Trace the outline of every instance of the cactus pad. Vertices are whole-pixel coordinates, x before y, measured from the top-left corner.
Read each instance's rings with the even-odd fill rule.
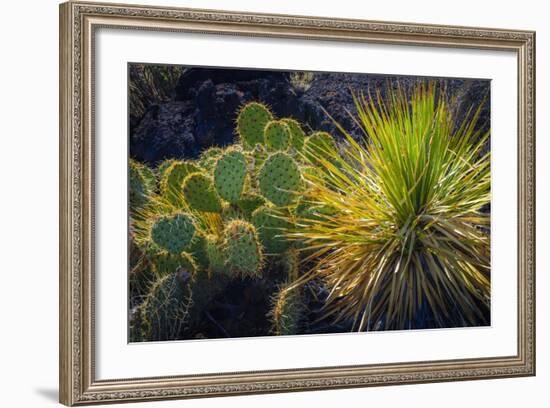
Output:
[[[216,275],[220,274],[224,274],[226,271],[225,262],[225,258],[224,253],[220,244],[215,236],[211,235],[206,237],[206,252],[209,263],[209,267],[211,272]]]
[[[223,152],[223,150],[219,147],[214,146],[207,149],[200,153],[200,160],[207,160],[213,158],[218,158]]]
[[[257,143],[264,144],[264,129],[267,123],[272,119],[272,115],[265,105],[256,102],[252,102],[245,105],[241,110],[238,116],[237,123],[237,130],[245,148],[250,149],[254,147]]]
[[[234,150],[229,150],[220,157],[217,161],[214,172],[214,183],[219,196],[231,203],[236,203],[240,198],[243,188],[247,172],[245,156],[241,152]]]
[[[299,333],[300,325],[300,321],[304,308],[302,297],[299,288],[288,289],[288,286],[282,286],[273,298],[273,308],[271,312],[271,317],[273,325],[273,332],[277,335],[291,335]]]
[[[154,272],[160,277],[175,273],[179,271],[184,270],[193,275],[197,272],[197,266],[195,260],[190,254],[183,252],[177,255],[172,254],[167,251],[162,251],[152,256],[151,261]]]
[[[300,260],[300,251],[295,248],[290,248],[280,259],[280,264],[282,268],[285,272],[287,276],[287,280],[290,282],[293,282],[298,279],[299,274]]]
[[[260,240],[267,254],[279,254],[288,249],[291,243],[289,240],[284,237],[284,233],[290,229],[292,225],[282,213],[271,208],[265,207],[260,207],[252,214],[252,221],[257,229]]]
[[[191,294],[190,289],[191,276],[187,272],[168,274],[156,282],[147,296],[145,301],[140,307],[141,323],[141,327],[143,339],[151,341],[174,340],[180,338],[189,318],[189,307]]]
[[[200,158],[198,162],[201,167],[209,172],[213,170],[218,158],[222,155],[223,151],[220,147],[211,147],[201,153]]]
[[[174,161],[168,168],[164,170],[160,185],[161,194],[166,195],[169,200],[171,195],[175,195],[181,193],[182,183],[186,176],[192,173],[200,171],[199,167],[190,162]]]
[[[140,168],[140,172],[145,182],[146,189],[148,193],[149,194],[153,193],[156,191],[157,187],[157,179],[155,174],[152,169],[145,165],[141,165]]]
[[[129,172],[128,176],[129,190],[129,205],[132,210],[136,210],[142,208],[146,204],[147,200],[147,187],[145,179],[143,176],[138,164],[133,161],[129,161]]]
[[[191,242],[195,233],[195,227],[191,218],[185,214],[181,213],[173,216],[167,216],[157,219],[152,228],[151,235],[153,242],[160,247],[175,255],[180,254]]]
[[[282,151],[287,150],[289,146],[291,141],[291,135],[290,130],[286,123],[282,121],[269,121],[265,127],[264,131],[265,143],[268,150],[273,151]]]
[[[158,165],[157,170],[157,174],[158,174],[160,179],[162,179],[164,177],[166,170],[177,160],[173,159],[168,159],[163,161]]]
[[[224,245],[226,259],[229,270],[234,274],[239,274],[243,277],[250,276],[260,276],[263,259],[262,248],[253,225],[245,221],[238,220],[234,220],[229,222],[224,231],[225,238]]]
[[[305,139],[305,134],[300,125],[298,121],[290,118],[286,118],[281,120],[287,125],[290,132],[291,138],[291,145],[298,151],[302,151],[304,145]]]
[[[298,166],[292,158],[287,154],[281,152],[277,152],[268,158],[260,170],[259,179],[259,186],[262,193],[265,197],[276,205],[281,206],[285,206],[291,204],[295,197],[295,193],[301,188],[301,175]]]
[[[198,172],[189,174],[185,179],[183,183],[183,194],[189,206],[198,211],[211,212],[220,212],[222,208],[222,205],[219,197],[214,188],[211,178],[203,173]]]
[[[304,153],[306,157],[309,161],[313,163],[317,163],[319,157],[326,157],[328,152],[335,150],[337,146],[335,141],[329,133],[325,132],[315,132],[306,139],[304,147]]]
[[[241,219],[245,218],[244,214],[238,206],[234,204],[224,204],[223,206],[221,216],[222,214],[222,219],[224,222],[229,221],[235,219]]]
[[[241,198],[237,203],[237,205],[243,213],[245,217],[250,218],[255,210],[265,204],[267,202],[263,196],[253,193],[244,193]]]
[[[206,240],[205,236],[198,231],[196,231],[194,237],[189,245],[186,250],[193,258],[196,262],[198,268],[207,269],[208,267],[208,261],[206,253]]]

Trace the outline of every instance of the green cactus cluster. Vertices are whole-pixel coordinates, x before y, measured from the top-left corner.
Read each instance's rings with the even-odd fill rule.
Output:
[[[140,308],[139,318],[143,340],[159,340],[165,331],[170,336],[178,336],[207,310],[209,304],[235,279],[261,279],[268,274],[279,277],[286,284],[298,279],[300,262],[299,243],[290,239],[286,233],[291,230],[298,210],[305,211],[310,207],[300,209],[299,194],[303,186],[303,175],[307,168],[306,155],[325,143],[328,134],[316,133],[307,138],[299,122],[290,118],[276,118],[268,107],[258,102],[250,102],[237,111],[236,132],[239,136],[237,144],[224,148],[214,147],[205,150],[196,161],[166,160],[154,170],[134,161],[130,161],[130,207],[139,209],[140,217],[131,220],[136,242],[156,278]],[[271,314],[276,332],[282,334],[293,334],[302,311],[299,296],[292,292],[280,292]],[[283,278],[270,272],[274,267],[283,272]]]

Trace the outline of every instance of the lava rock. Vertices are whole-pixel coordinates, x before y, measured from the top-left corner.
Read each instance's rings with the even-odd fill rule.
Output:
[[[173,93],[175,100],[149,107],[139,123],[131,126],[130,154],[134,159],[154,165],[167,158],[185,159],[197,157],[202,151],[211,146],[225,146],[235,142],[235,122],[240,106],[250,101],[256,100],[267,104],[277,117],[292,117],[303,123],[306,132],[322,130],[329,132],[338,138],[342,136],[336,123],[340,124],[345,130],[355,137],[360,137],[363,133],[350,114],[356,114],[353,95],[377,98],[378,92],[383,100],[389,92],[400,88],[407,91],[424,78],[414,77],[343,73],[315,73],[305,89],[293,85],[289,73],[280,71],[206,68],[189,68],[181,75]],[[490,80],[449,79],[438,83],[439,90],[445,92],[454,101],[452,105],[458,123],[466,117],[471,106],[483,104],[478,125],[485,131],[490,127]]]
[[[196,118],[194,102],[187,102],[168,102],[150,107],[130,137],[130,156],[136,160],[153,165],[165,159],[172,158],[186,158],[196,149],[196,141],[193,132],[195,125]]]

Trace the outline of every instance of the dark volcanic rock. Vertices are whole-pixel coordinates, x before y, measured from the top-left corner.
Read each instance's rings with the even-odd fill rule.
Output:
[[[166,158],[185,157],[195,149],[195,139],[193,135],[193,130],[195,126],[195,104],[189,102],[170,102],[150,107],[137,127],[130,136],[130,156],[142,162],[155,163]]]
[[[130,156],[140,161],[155,164],[166,158],[195,158],[204,149],[214,145],[224,146],[235,142],[235,122],[240,106],[249,101],[256,100],[268,104],[277,117],[293,117],[303,123],[306,131],[325,130],[338,137],[339,133],[333,119],[353,135],[360,135],[361,131],[348,113],[355,113],[352,93],[376,96],[378,91],[384,99],[388,92],[399,87],[409,89],[420,79],[409,77],[340,73],[315,73],[314,78],[307,89],[293,87],[287,72],[258,70],[201,68],[191,68],[182,73],[174,92],[174,101],[150,107],[138,124],[131,124]],[[453,104],[458,121],[465,118],[471,106],[484,103],[479,122],[486,130],[490,125],[489,81],[452,79],[446,81],[447,94],[457,102]]]

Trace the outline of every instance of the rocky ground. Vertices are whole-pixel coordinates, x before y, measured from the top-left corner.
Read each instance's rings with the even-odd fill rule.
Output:
[[[239,107],[249,101],[256,100],[267,104],[278,117],[293,117],[303,123],[306,129],[330,131],[336,138],[340,134],[329,115],[351,133],[357,135],[361,133],[349,113],[355,113],[352,92],[376,95],[377,90],[384,96],[389,90],[401,86],[407,89],[418,80],[411,77],[392,77],[376,75],[337,73],[315,73],[312,80],[304,86],[294,83],[287,72],[271,71],[201,68],[192,68],[184,71],[170,95],[169,100],[147,106],[144,115],[130,115],[130,154],[134,159],[151,165],[168,158],[195,158],[205,149],[213,145],[224,146],[233,143],[235,138],[234,123]],[[472,105],[477,106],[486,98],[480,120],[480,126],[489,127],[489,102],[490,82],[486,80],[451,79],[446,81],[447,92],[455,101],[453,105],[460,121]]]

